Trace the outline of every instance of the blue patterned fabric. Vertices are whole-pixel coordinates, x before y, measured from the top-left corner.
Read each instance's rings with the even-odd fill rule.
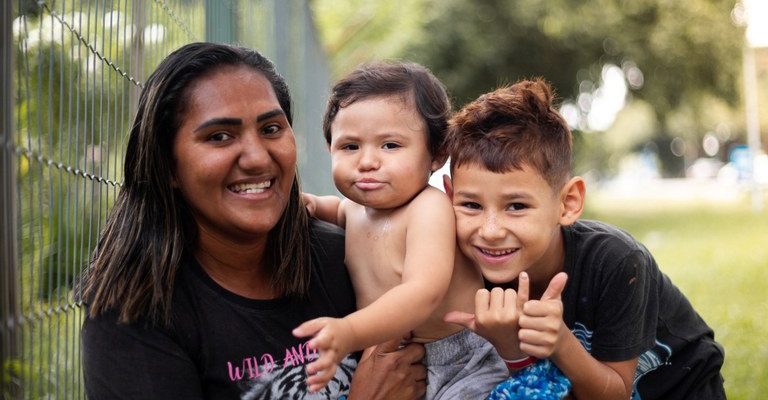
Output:
[[[566,396],[572,387],[570,380],[549,360],[538,360],[538,361],[532,365],[514,373],[511,377],[496,386],[486,399],[489,400],[513,400],[517,399],[538,400],[560,400]]]

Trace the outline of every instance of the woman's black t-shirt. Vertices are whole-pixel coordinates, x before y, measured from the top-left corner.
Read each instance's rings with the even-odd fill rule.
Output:
[[[174,288],[172,325],[167,329],[152,327],[141,321],[128,325],[117,323],[116,314],[110,313],[94,319],[87,318],[82,328],[83,358],[86,391],[89,399],[167,399],[171,398],[200,399],[239,398],[248,399],[307,398],[337,398],[348,393],[352,374],[357,364],[356,358],[347,357],[338,368],[335,377],[322,392],[307,394],[304,366],[318,355],[305,347],[307,339],[294,338],[291,331],[303,322],[320,316],[343,317],[355,310],[355,297],[344,263],[344,232],[335,226],[316,221],[311,224],[312,250],[312,266],[311,287],[308,299],[251,300],[231,293],[214,282],[193,258],[180,268]]]

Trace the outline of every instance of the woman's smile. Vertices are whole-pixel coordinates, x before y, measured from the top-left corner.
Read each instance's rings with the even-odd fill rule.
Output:
[[[224,67],[201,79],[188,89],[189,102],[174,143],[175,169],[175,184],[190,206],[199,227],[225,241],[264,237],[279,220],[287,204],[295,175],[296,151],[294,134],[269,81],[261,74],[245,67]]]

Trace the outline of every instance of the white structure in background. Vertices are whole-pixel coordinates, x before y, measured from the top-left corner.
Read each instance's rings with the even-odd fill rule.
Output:
[[[627,62],[624,68],[608,63],[603,65],[599,85],[589,81],[581,81],[580,86],[580,92],[575,102],[567,101],[562,104],[559,111],[572,129],[580,129],[590,131],[604,131],[610,128],[616,119],[617,115],[626,105],[627,95],[630,87],[637,89],[643,85],[643,75],[634,63]]]
[[[743,59],[745,94],[746,123],[748,144],[752,161],[752,206],[755,211],[762,210],[763,204],[762,192],[759,186],[757,173],[758,169],[757,160],[761,158],[761,138],[758,114],[758,106],[757,102],[758,96],[757,76],[755,60],[755,48],[768,47],[768,26],[765,22],[768,18],[768,3],[764,0],[742,0],[742,9],[743,15],[742,20],[746,25],[746,40]]]

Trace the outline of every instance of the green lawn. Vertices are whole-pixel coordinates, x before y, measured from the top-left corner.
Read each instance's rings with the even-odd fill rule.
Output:
[[[716,338],[726,349],[726,359],[723,371],[728,398],[734,400],[763,398],[768,391],[768,295],[765,290],[768,283],[768,210],[753,212],[748,201],[718,203],[690,202],[661,203],[644,199],[604,199],[597,197],[588,203],[585,218],[597,219],[617,225],[631,233],[651,250],[661,268],[686,295],[715,332]]]

